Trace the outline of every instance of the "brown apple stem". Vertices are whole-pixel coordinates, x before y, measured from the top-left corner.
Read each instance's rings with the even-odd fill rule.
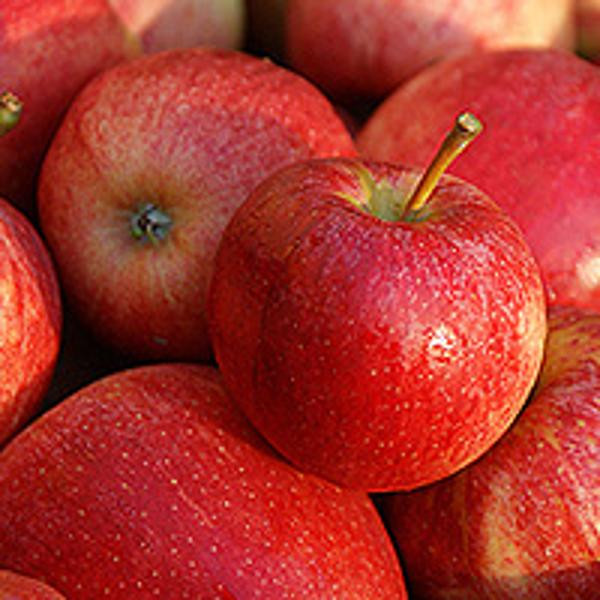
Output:
[[[425,204],[448,166],[470,143],[483,129],[481,122],[471,113],[465,112],[458,116],[452,129],[445,138],[432,161],[421,178],[405,206],[402,216],[419,211]]]
[[[12,130],[18,123],[20,119],[23,107],[22,101],[15,95],[11,92],[5,91],[0,94],[0,136],[5,134]]]

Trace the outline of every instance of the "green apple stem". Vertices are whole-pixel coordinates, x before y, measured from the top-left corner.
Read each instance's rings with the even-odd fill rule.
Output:
[[[15,95],[11,92],[5,91],[0,94],[0,136],[5,134],[12,130],[18,123],[20,119],[23,107],[22,101]]]
[[[130,229],[133,237],[140,240],[148,240],[155,244],[165,239],[172,225],[172,220],[167,214],[151,203],[147,203],[132,215],[130,222]]]
[[[405,206],[402,217],[406,217],[409,213],[417,213],[425,204],[448,166],[470,143],[481,131],[483,127],[480,121],[471,113],[465,112],[458,116],[453,127],[444,140],[434,158],[424,173]]]

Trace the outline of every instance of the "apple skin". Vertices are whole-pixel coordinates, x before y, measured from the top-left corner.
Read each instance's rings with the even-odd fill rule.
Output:
[[[294,69],[304,74],[324,89],[336,100],[380,99],[430,63],[461,52],[516,47],[556,46],[570,51],[574,45],[573,0],[521,0],[437,0],[433,2],[418,0],[355,0],[351,3],[344,0],[288,0],[285,26],[287,59]]]
[[[261,593],[262,598],[406,598],[403,577],[394,549],[372,501],[366,494],[347,491],[293,469],[266,444],[224,392],[219,372],[212,367],[183,363],[146,366],[121,371],[87,386],[55,407],[15,438],[0,454],[0,565],[36,577],[43,577],[71,600],[105,597],[119,598],[251,598]]]
[[[600,466],[598,447],[600,427],[600,315],[574,308],[551,307],[547,350],[539,382],[527,406],[507,434],[481,459],[454,477],[414,492],[391,494],[380,499],[383,515],[397,543],[406,571],[412,598],[482,600],[556,600],[567,598],[590,600],[597,597],[600,578],[599,497]]]
[[[140,39],[144,52],[151,53],[169,49],[207,45],[232,49],[241,47],[244,39],[245,19],[245,9],[244,0],[108,0],[129,30]]]
[[[0,569],[0,600],[66,600],[65,597],[44,583],[16,573]]]
[[[0,31],[0,78],[3,90],[8,89],[23,101],[24,107],[20,122],[15,129],[0,138],[0,195],[10,200],[30,218],[35,218],[35,184],[44,153],[56,128],[66,109],[76,93],[92,76],[106,68],[139,53],[139,46],[125,31],[122,25],[105,0],[3,0],[0,11],[2,23]]]
[[[418,178],[416,170],[349,159],[324,159],[298,163],[279,172],[261,183],[231,218],[219,246],[209,298],[209,319],[215,354],[227,388],[260,432],[288,459],[302,468],[347,487],[375,491],[412,488],[446,476],[479,456],[504,432],[522,406],[540,367],[545,333],[545,305],[539,271],[517,227],[483,194],[457,178],[444,177],[426,206],[427,218],[413,222],[383,220],[353,205],[347,198],[366,203],[372,181],[405,194]]]
[[[82,322],[104,343],[138,359],[210,360],[211,350],[205,315],[205,302],[216,249],[222,230],[235,209],[264,177],[279,168],[306,157],[356,154],[352,137],[326,98],[314,87],[295,74],[268,61],[231,50],[201,48],[168,51],[135,59],[97,77],[74,101],[49,150],[42,169],[38,197],[39,221],[54,255],[65,293]],[[162,244],[133,237],[129,223],[136,210],[148,201],[158,206],[173,222]]]
[[[600,72],[596,66],[574,55],[554,50],[525,50],[470,54],[434,65],[394,92],[372,115],[357,136],[357,144],[364,155],[376,160],[423,165],[429,161],[428,147],[438,139],[455,113],[465,107],[485,116],[486,132],[477,143],[477,151],[457,158],[447,171],[466,179],[491,196],[519,225],[541,268],[549,303],[580,306],[600,312],[600,193],[597,183],[599,174]]]
[[[0,345],[2,349],[0,365],[0,447],[26,423],[40,408],[54,371],[59,349],[62,324],[62,312],[60,292],[56,272],[48,250],[34,227],[24,215],[5,200],[0,199]]]

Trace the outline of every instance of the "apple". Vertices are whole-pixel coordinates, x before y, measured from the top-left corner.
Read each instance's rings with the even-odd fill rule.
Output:
[[[173,50],[132,60],[98,76],[74,101],[49,149],[42,169],[38,194],[40,224],[56,260],[65,294],[82,322],[104,343],[138,359],[210,360],[211,351],[205,316],[206,296],[220,234],[234,210],[266,175],[301,158],[356,154],[352,138],[328,100],[303,78],[270,62],[233,50],[201,48]]]
[[[0,346],[2,350],[0,364],[0,447],[32,418],[39,410],[54,371],[60,343],[62,320],[61,298],[56,272],[48,250],[34,227],[27,218],[7,201],[0,198]]]
[[[575,0],[576,47],[577,51],[583,56],[591,60],[596,61],[600,60],[600,0]]]
[[[413,598],[479,600],[537,600],[568,599],[591,600],[597,597],[600,578],[599,496],[600,468],[599,454],[600,428],[600,315],[574,308],[552,307],[550,311],[548,344],[539,382],[527,406],[507,434],[480,460],[453,477],[414,492],[389,494],[381,499],[381,509],[399,549]]]
[[[245,9],[244,0],[108,0],[129,30],[140,39],[144,52],[151,53],[173,48],[191,47],[201,45],[208,45],[226,48],[241,48],[244,39],[245,21]]]
[[[16,573],[0,569],[0,600],[65,600],[64,596],[60,594],[55,590],[42,582]]]
[[[486,116],[487,134],[470,157],[460,157],[448,168],[454,175],[466,178],[494,199],[518,224],[540,265],[550,304],[574,305],[600,311],[600,193],[598,185],[600,158],[600,72],[597,67],[575,55],[555,50],[520,50],[469,54],[434,65],[394,92],[371,116],[357,136],[357,146],[370,159],[422,165],[428,161],[427,147],[441,135],[449,118],[464,107]]]
[[[570,50],[574,47],[573,0],[444,0],[425,2],[421,0],[328,0],[288,0],[285,26],[287,59],[292,66],[322,87],[337,100],[353,100],[357,97],[374,100],[384,97],[400,84],[431,63],[458,53],[502,48],[555,46]]]
[[[127,35],[122,25],[105,0],[3,0],[0,10],[2,26],[0,30],[0,70],[1,92],[9,91],[23,103],[23,110],[19,126],[0,138],[0,196],[7,198],[30,218],[35,217],[35,184],[43,155],[58,124],[74,95],[93,75],[110,66],[139,52],[138,44]]]
[[[447,476],[479,456],[505,431],[524,403],[536,377],[542,357],[545,334],[545,304],[539,270],[518,228],[489,198],[464,181],[440,174],[444,166],[481,128],[474,115],[463,114],[421,180],[417,170],[358,159],[332,158],[298,162],[263,181],[235,213],[226,228],[218,251],[209,296],[209,320],[215,355],[227,388],[259,431],[296,466],[347,487],[375,491],[413,488]]]
[[[371,499],[364,493],[341,490],[325,481],[297,471],[282,460],[253,429],[223,389],[220,375],[214,367],[182,363],[143,366],[121,371],[90,384],[49,411],[18,436],[0,454],[0,565],[34,577],[43,577],[71,600],[108,597],[114,599],[147,597],[176,598],[375,598],[406,599],[403,576],[393,547]]]

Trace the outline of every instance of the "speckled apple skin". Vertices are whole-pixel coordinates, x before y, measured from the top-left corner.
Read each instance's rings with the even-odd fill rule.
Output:
[[[92,76],[116,63],[139,53],[139,46],[127,33],[106,0],[3,0],[0,7],[0,57],[0,78],[2,90],[9,89],[25,103],[19,126],[0,138],[0,194],[10,200],[31,218],[35,217],[35,187],[44,153],[65,111],[75,95]]]
[[[352,101],[356,97],[380,100],[409,78],[431,63],[461,52],[517,47],[543,47],[554,46],[570,50],[574,47],[573,0],[438,0],[431,2],[413,0],[288,0],[286,18],[286,55],[293,68],[309,77],[338,100]]]
[[[428,69],[391,95],[371,117],[358,136],[357,143],[363,154],[374,159],[425,166],[431,158],[431,151],[457,113],[467,109],[478,115],[484,124],[485,134],[449,167],[448,171],[470,181],[492,197],[520,226],[540,265],[550,304],[573,305],[600,311],[600,196],[598,184],[598,167],[600,160],[600,69],[571,54],[549,50],[471,54],[446,61]]]
[[[16,573],[0,569],[0,600],[66,600],[64,596],[44,583]]]
[[[95,598],[254,598],[386,598],[403,600],[407,597],[397,557],[373,503],[366,494],[346,491],[290,467],[263,441],[224,392],[218,372],[210,367],[187,364],[162,364],[118,372],[81,390],[44,415],[0,453],[0,564],[45,580],[72,600]]]
[[[50,383],[59,352],[62,324],[62,306],[57,275],[48,250],[38,233],[24,215],[5,200],[0,199],[0,428],[0,447],[40,410],[44,395]]]
[[[231,219],[219,247],[208,309],[216,357],[226,385],[260,431],[296,465],[348,487],[371,490],[409,489],[445,477],[479,456],[505,431],[523,405],[540,367],[545,335],[545,305],[539,271],[517,227],[482,193],[455,178],[444,177],[426,206],[428,217],[421,222],[385,221],[354,206],[344,195],[364,202],[364,173],[378,182],[386,181],[405,193],[416,181],[418,173],[389,165],[336,159],[301,163],[280,172],[259,186]]]
[[[454,477],[410,494],[392,494],[382,500],[382,511],[398,544],[411,588],[411,598],[482,600],[592,600],[598,596],[600,577],[600,539],[598,529],[600,521],[600,405],[600,316],[577,309],[551,307],[548,346],[539,384],[528,405],[508,433],[482,459]]]
[[[38,196],[39,220],[57,263],[63,287],[80,319],[104,342],[137,359],[207,360],[212,356],[205,315],[206,294],[221,233],[232,213],[264,176],[298,160],[318,156],[355,155],[354,141],[327,99],[304,79],[266,60],[232,51],[205,48],[167,51],[118,66],[94,80],[75,100],[52,144],[43,166]],[[151,202],[170,216],[173,226],[163,243],[155,244],[134,239],[130,231],[130,218],[141,205]]]

